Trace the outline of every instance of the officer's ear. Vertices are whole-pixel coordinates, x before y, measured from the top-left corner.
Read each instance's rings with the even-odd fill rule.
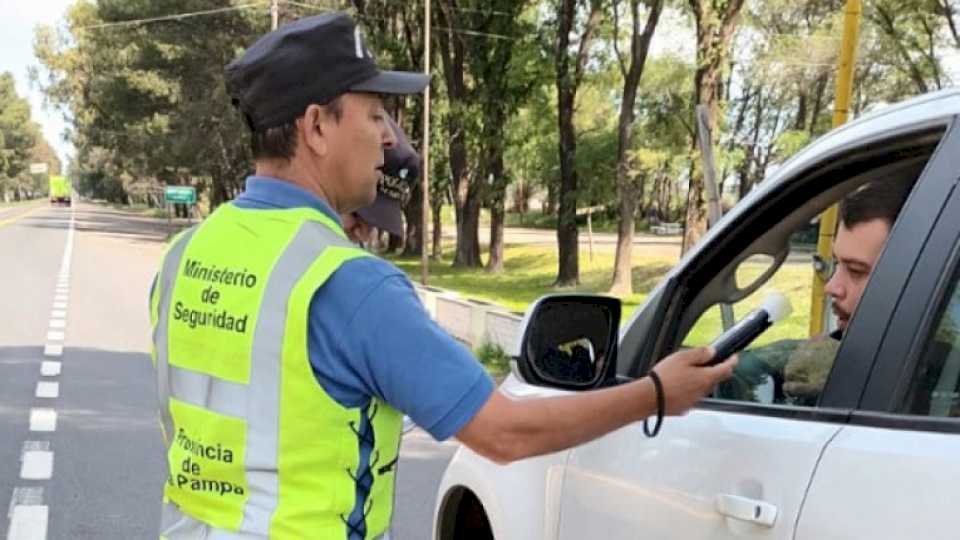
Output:
[[[329,144],[333,129],[335,120],[331,114],[322,105],[312,104],[306,108],[304,115],[300,120],[299,129],[305,144],[314,153],[321,156],[325,156],[328,152],[330,147]]]

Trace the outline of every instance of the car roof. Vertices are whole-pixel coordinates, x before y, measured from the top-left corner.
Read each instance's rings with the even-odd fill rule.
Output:
[[[830,156],[851,146],[859,146],[872,140],[878,140],[898,132],[918,131],[939,126],[946,126],[954,116],[960,115],[960,88],[952,88],[918,96],[887,107],[880,108],[829,132],[808,145],[765,178],[725,215],[717,225],[709,230],[695,248],[688,252],[674,269],[679,269],[686,260],[708,244],[724,229],[723,224],[736,219],[747,211],[755,200],[766,197],[769,193],[783,188],[786,183],[797,177],[797,174]]]

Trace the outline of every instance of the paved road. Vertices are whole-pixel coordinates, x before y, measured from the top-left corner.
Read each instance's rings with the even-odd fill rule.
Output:
[[[148,288],[161,255],[166,234],[165,221],[127,215],[82,202],[75,208],[52,208],[42,203],[30,206],[0,209],[0,320],[0,464],[0,509],[10,509],[6,518],[0,515],[0,537],[10,540],[57,539],[125,540],[155,539],[159,520],[160,490],[166,471],[161,438],[156,418],[156,394],[149,354]],[[441,473],[456,445],[435,443],[421,431],[414,431],[406,436],[401,455],[394,530],[394,540],[429,539],[433,501]]]

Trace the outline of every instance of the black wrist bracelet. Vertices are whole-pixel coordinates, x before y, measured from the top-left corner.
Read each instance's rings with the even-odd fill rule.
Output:
[[[656,421],[652,430],[650,430],[648,424],[649,418],[644,419],[643,426],[644,434],[648,437],[652,438],[657,436],[661,428],[665,411],[665,396],[661,380],[655,371],[651,370],[648,374],[654,385],[656,393],[657,410],[656,415]]]

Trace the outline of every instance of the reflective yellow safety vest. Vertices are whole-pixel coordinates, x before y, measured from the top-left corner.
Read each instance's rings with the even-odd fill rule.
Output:
[[[367,540],[379,537],[388,528],[393,506],[394,473],[401,432],[401,413],[374,397],[369,409],[373,446],[369,468],[359,472],[361,409],[344,408],[328,395],[317,382],[308,359],[308,311],[315,292],[345,261],[368,255],[347,240],[341,227],[316,209],[248,210],[224,203],[201,224],[177,237],[166,254],[151,300],[154,350],[163,430],[168,449],[169,477],[165,487],[161,539],[344,539],[359,523],[348,522],[360,489],[371,485],[364,510]]]

